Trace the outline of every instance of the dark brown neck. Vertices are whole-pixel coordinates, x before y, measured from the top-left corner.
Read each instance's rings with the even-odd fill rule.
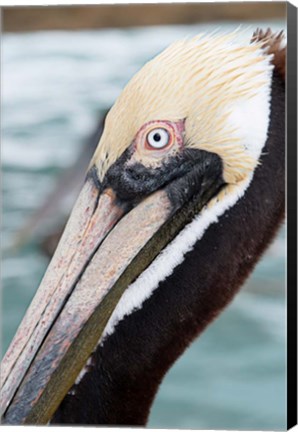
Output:
[[[220,218],[219,222],[210,226],[191,252],[187,254],[183,263],[176,268],[172,275],[162,282],[149,299],[145,301],[141,309],[132,313],[119,322],[113,334],[107,338],[103,346],[97,349],[90,370],[74,389],[74,394],[66,397],[54,417],[53,423],[65,423],[123,425],[144,425],[147,420],[151,405],[163,376],[190,343],[218,314],[232,299],[247,277],[274,236],[284,216],[285,140],[284,132],[285,128],[284,109],[285,98],[284,83],[278,75],[274,74],[272,89],[272,106],[268,140],[263,151],[262,162],[257,168],[252,181],[244,196]]]

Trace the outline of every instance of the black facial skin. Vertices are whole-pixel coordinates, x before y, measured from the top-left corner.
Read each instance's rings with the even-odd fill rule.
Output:
[[[169,198],[174,208],[179,208],[201,190],[204,192],[210,188],[215,182],[219,188],[225,184],[222,175],[223,171],[222,162],[218,155],[206,151],[194,149],[188,149],[183,151],[182,157],[187,159],[190,165],[190,169],[186,170],[189,164],[182,165],[178,176],[165,187]]]
[[[96,186],[101,190],[107,187],[111,187],[116,194],[118,199],[121,203],[132,207],[138,204],[144,197],[161,188],[165,188],[169,198],[174,208],[178,208],[185,202],[191,198],[202,187],[207,188],[209,184],[215,181],[223,185],[222,174],[222,161],[218,155],[202,150],[190,148],[185,148],[179,153],[165,159],[161,166],[154,168],[149,168],[139,163],[128,165],[128,162],[133,153],[133,146],[130,146],[114,164],[109,168],[102,184],[99,182],[95,167],[91,168],[88,174],[93,180]]]
[[[87,173],[86,177],[86,181],[89,179],[91,179],[93,182],[96,188],[101,192],[103,191],[103,185],[100,181],[98,175],[96,166],[92,166]]]

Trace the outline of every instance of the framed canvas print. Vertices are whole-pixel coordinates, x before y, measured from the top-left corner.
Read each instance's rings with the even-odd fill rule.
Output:
[[[287,2],[197,2],[187,3],[8,6],[2,7],[2,194],[3,198],[1,416],[3,426],[20,425],[139,427],[166,429],[229,430],[286,430],[297,424],[297,297],[296,293],[297,189],[297,8]]]

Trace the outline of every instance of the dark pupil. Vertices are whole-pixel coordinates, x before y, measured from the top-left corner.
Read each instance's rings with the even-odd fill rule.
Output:
[[[157,142],[159,142],[161,139],[161,135],[159,133],[155,133],[153,137],[153,139]]]

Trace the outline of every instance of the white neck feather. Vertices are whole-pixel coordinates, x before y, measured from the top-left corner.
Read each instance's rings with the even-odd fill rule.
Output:
[[[103,344],[107,337],[113,333],[117,324],[126,316],[141,308],[145,300],[149,298],[158,287],[160,282],[164,281],[167,277],[171,275],[177,266],[183,262],[186,253],[192,250],[196,242],[201,239],[204,233],[210,225],[217,222],[219,217],[227,210],[231,207],[243,196],[245,191],[251,182],[252,176],[233,188],[233,191],[226,195],[220,200],[211,206],[206,208],[189,223],[169,245],[164,249],[144,272],[137,278],[135,282],[128,286],[112,314],[109,320],[99,343]]]

